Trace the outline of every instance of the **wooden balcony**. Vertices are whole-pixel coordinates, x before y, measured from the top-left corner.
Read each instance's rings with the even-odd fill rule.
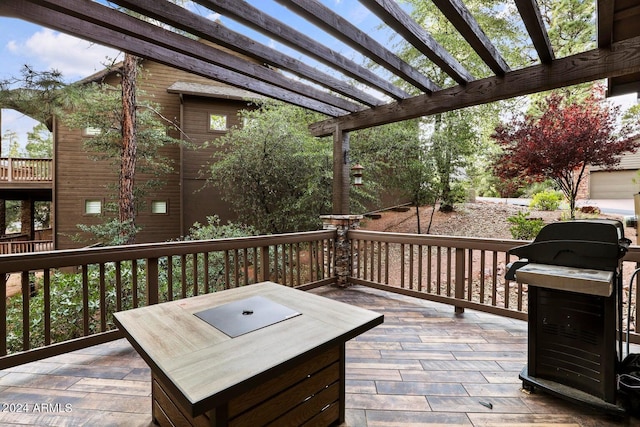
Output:
[[[49,191],[52,189],[53,177],[53,163],[52,159],[21,158],[7,158],[0,158],[0,191],[19,190],[37,192]],[[49,199],[52,196],[48,195]]]
[[[527,286],[507,282],[503,278],[508,249],[524,242],[508,240],[474,239],[357,231],[349,232],[352,288],[336,288],[336,230],[206,241],[178,242],[0,256],[0,290],[6,291],[6,272],[20,275],[22,294],[9,300],[0,297],[0,318],[11,319],[0,323],[0,402],[13,405],[0,412],[0,424],[23,423],[46,425],[150,425],[150,371],[111,323],[111,312],[269,280],[374,310],[385,315],[385,323],[347,343],[347,420],[349,426],[458,425],[462,426],[529,425],[632,425],[640,420],[611,419],[543,393],[524,394],[518,375],[526,362]],[[72,302],[56,302],[58,280],[77,290]],[[640,247],[632,247],[625,258],[626,270],[634,269],[640,255]],[[72,337],[60,333],[74,324],[76,332]],[[631,331],[631,342],[638,342],[638,333]],[[39,291],[32,295],[30,284],[35,282]],[[632,352],[640,351],[634,343]],[[29,413],[19,413],[25,406]]]
[[[53,251],[53,240],[17,240],[15,241],[4,241],[0,242],[0,254],[12,254],[36,252]]]
[[[53,168],[52,168],[52,159],[22,158],[0,158],[0,181],[15,182],[48,182],[52,181]]]
[[[51,238],[52,230],[50,229],[36,230],[34,234],[35,240],[30,240],[29,235],[19,233],[6,235],[0,238],[0,255],[13,254],[50,251],[54,250],[53,242]]]

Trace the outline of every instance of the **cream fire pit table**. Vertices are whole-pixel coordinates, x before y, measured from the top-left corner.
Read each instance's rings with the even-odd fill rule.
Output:
[[[184,425],[213,426],[301,425],[308,422],[314,425],[335,425],[344,422],[345,404],[345,342],[383,322],[383,315],[316,295],[268,282],[115,313],[115,322],[152,370],[153,420],[162,426]]]

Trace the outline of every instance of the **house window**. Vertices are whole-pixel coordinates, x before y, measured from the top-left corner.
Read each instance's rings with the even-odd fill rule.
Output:
[[[99,128],[91,127],[87,127],[83,129],[83,135],[86,136],[96,136],[101,134],[101,129]]]
[[[161,200],[155,200],[151,202],[151,210],[152,214],[167,214],[168,210],[167,201]]]
[[[227,131],[227,116],[218,114],[209,114],[209,131]]]
[[[87,199],[86,201],[85,199],[84,213],[88,215],[98,215],[102,213],[102,201],[100,200],[95,200]]]

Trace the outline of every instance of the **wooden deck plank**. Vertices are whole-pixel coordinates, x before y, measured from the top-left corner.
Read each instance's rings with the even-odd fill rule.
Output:
[[[617,420],[543,393],[523,394],[518,374],[526,362],[526,322],[469,311],[457,316],[452,307],[359,287],[344,290],[326,287],[312,292],[385,314],[385,323],[347,343],[346,390],[346,424],[350,427],[416,427],[420,426],[503,427],[575,427],[640,425],[639,419]],[[151,427],[150,370],[127,341],[123,339],[60,356],[0,371],[0,402],[32,404],[30,412],[0,411],[0,426],[32,425],[51,426],[130,426]],[[33,408],[36,403],[41,404],[38,413]],[[44,403],[51,411],[43,413]],[[492,410],[480,403],[491,403]],[[636,346],[632,352],[640,352]]]

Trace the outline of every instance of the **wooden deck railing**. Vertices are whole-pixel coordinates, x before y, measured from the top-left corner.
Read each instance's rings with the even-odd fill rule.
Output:
[[[523,241],[454,237],[378,232],[356,230],[349,233],[352,249],[352,274],[350,282],[452,305],[459,311],[469,308],[523,320],[527,318],[527,286],[504,279],[506,265],[518,257],[509,258],[508,249],[528,243]],[[632,246],[623,260],[623,289],[625,321],[627,312],[629,279],[640,262],[640,246]],[[632,319],[638,319],[639,293],[635,292],[638,287],[634,281],[633,292],[631,299]],[[640,334],[634,331],[630,335],[631,342],[640,343]]]
[[[15,233],[5,235],[0,238],[0,255],[11,254],[34,252],[50,251],[54,249],[53,241],[51,239],[51,228],[47,229],[40,229],[35,231],[34,236],[37,240],[29,240],[30,236],[27,234]]]
[[[305,289],[334,282],[333,249],[336,232],[333,230],[303,233],[202,241],[190,241],[70,250],[0,256],[0,293],[7,295],[8,281],[18,280],[21,291],[19,296],[0,300],[0,321],[0,369],[59,354],[121,337],[112,322],[112,312],[269,280],[285,285]]]
[[[0,242],[0,255],[25,253],[49,251],[53,250],[53,241],[49,240],[34,240],[30,241],[26,240],[18,240],[14,241],[8,241]]]
[[[18,296],[0,301],[0,330],[0,369],[112,340],[121,336],[112,323],[112,312],[244,285],[266,280],[304,289],[336,282],[334,245],[338,236],[335,229],[315,232],[204,241],[176,242],[10,255],[0,256],[0,292],[7,292],[8,282],[17,280],[21,291]],[[349,282],[452,305],[459,311],[469,308],[520,319],[527,319],[527,286],[504,280],[505,266],[509,262],[508,249],[527,243],[522,241],[387,233],[352,230],[348,234],[351,245],[351,275]],[[624,285],[640,261],[640,247],[634,245],[624,258]],[[630,299],[633,319],[637,318],[638,292]],[[640,335],[633,332],[630,339],[640,344]]]
[[[52,181],[53,175],[53,164],[51,159],[21,158],[12,158],[0,158],[0,181],[17,182],[33,182]]]

